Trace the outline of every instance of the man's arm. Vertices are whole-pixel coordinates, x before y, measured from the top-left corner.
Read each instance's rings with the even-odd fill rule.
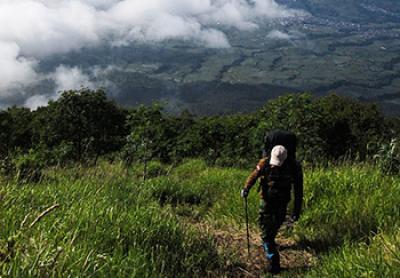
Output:
[[[261,159],[257,165],[255,169],[247,179],[244,188],[245,190],[249,191],[256,182],[258,178],[262,175],[263,172],[266,168],[268,164],[268,160],[266,159]]]
[[[296,221],[300,216],[302,208],[303,196],[303,173],[301,164],[298,162],[296,162],[296,167],[294,183],[294,215],[293,215]]]

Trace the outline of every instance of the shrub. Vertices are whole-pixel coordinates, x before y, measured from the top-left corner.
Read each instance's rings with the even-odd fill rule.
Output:
[[[14,168],[11,160],[8,156],[3,159],[0,160],[0,175],[8,177],[12,176],[14,172]]]
[[[175,205],[180,204],[187,204],[198,205],[202,203],[206,205],[210,205],[209,203],[211,199],[210,193],[206,187],[197,184],[176,180],[162,178],[156,180],[151,183],[151,195],[160,202],[161,205],[168,203]]]
[[[39,153],[31,150],[26,154],[18,155],[12,159],[12,164],[13,170],[15,174],[15,178],[17,182],[25,183],[34,182],[39,182],[42,177],[43,171],[45,164]]]
[[[180,177],[182,179],[187,179],[198,176],[200,172],[201,172],[207,169],[207,165],[205,161],[203,160],[197,159],[193,159],[191,160],[187,160],[173,170],[173,174],[176,176]]]
[[[150,178],[154,178],[156,177],[165,175],[168,171],[167,166],[158,161],[153,160],[146,163],[146,172],[144,168],[145,167],[143,163],[133,165],[133,172],[135,176],[136,177],[138,178],[141,177],[143,178],[144,173],[146,175],[146,179]]]
[[[378,150],[376,155],[374,155],[374,159],[375,159],[382,173],[387,174],[396,174],[400,173],[400,143],[398,139],[392,139],[390,143],[384,144],[381,145]]]

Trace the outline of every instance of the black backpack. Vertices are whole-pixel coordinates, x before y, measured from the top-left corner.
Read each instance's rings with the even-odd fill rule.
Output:
[[[296,151],[297,139],[296,135],[292,132],[283,130],[273,130],[275,131],[267,132],[264,138],[264,156],[269,156],[271,152],[273,147],[277,145],[282,145],[287,149],[288,155],[288,160],[296,160]]]
[[[272,168],[269,164],[264,171],[263,176],[260,182],[260,186],[262,190],[263,199],[272,202],[285,202],[290,200],[290,194],[293,180],[294,176],[294,169],[291,161],[287,161],[280,167],[276,167]]]
[[[260,184],[263,193],[263,197],[272,200],[283,201],[290,200],[290,192],[296,166],[296,153],[297,137],[293,132],[282,130],[274,130],[266,133],[264,140],[264,157],[269,157],[273,147],[278,145],[282,145],[287,149],[288,155],[284,164],[280,167],[272,168],[268,165],[266,169]]]

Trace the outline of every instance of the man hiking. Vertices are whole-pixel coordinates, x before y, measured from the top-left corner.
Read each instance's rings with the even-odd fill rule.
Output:
[[[303,175],[301,165],[295,160],[295,150],[296,138],[293,133],[282,131],[275,131],[266,136],[264,152],[269,155],[259,161],[256,168],[248,178],[244,187],[241,192],[242,198],[247,198],[249,191],[260,177],[260,192],[261,198],[259,214],[259,223],[262,233],[263,247],[267,258],[269,262],[268,271],[272,273],[276,273],[280,272],[280,256],[275,242],[275,238],[281,225],[285,220],[288,204],[290,200],[291,188],[294,187],[295,203],[294,212],[292,217],[294,221],[298,220],[301,210],[303,194]]]

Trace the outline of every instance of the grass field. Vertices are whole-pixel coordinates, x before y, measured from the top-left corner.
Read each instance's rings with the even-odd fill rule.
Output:
[[[208,167],[202,160],[190,160],[174,168],[153,161],[149,166],[149,178],[143,183],[140,166],[124,169],[121,165],[102,162],[96,167],[87,168],[78,166],[60,169],[47,169],[41,182],[34,184],[17,184],[11,181],[0,180],[0,277],[116,277],[184,277],[263,276],[265,262],[259,249],[257,223],[258,196],[254,189],[249,198],[250,208],[252,255],[248,260],[243,211],[243,201],[239,196],[239,191],[250,170]],[[284,226],[278,240],[282,247],[286,270],[279,277],[400,277],[400,177],[382,175],[371,165],[344,165],[327,168],[305,169],[305,208],[301,220],[294,226]]]

